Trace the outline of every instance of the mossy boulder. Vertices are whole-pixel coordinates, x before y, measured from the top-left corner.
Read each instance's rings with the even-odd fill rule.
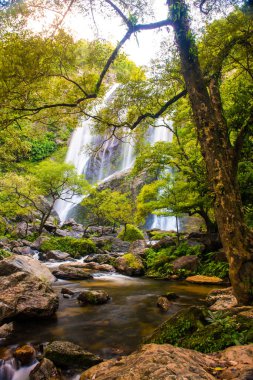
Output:
[[[88,368],[102,361],[102,359],[98,356],[86,351],[80,346],[68,341],[54,341],[46,347],[45,353],[45,357],[53,362],[57,366],[65,368]]]
[[[96,251],[96,246],[94,242],[92,240],[88,239],[80,239],[72,237],[67,236],[65,237],[51,237],[43,241],[40,247],[41,251],[44,252],[52,251],[56,250],[69,253],[72,257],[77,257],[84,256],[88,254],[95,253]]]
[[[138,240],[143,240],[144,238],[143,232],[135,226],[130,224],[127,224],[126,227],[121,230],[117,237],[122,240],[125,241],[132,242]]]
[[[77,298],[80,303],[84,305],[90,304],[95,305],[103,304],[108,302],[110,299],[110,297],[108,293],[102,290],[90,290],[92,291],[86,290],[88,291],[81,292],[78,296]]]
[[[114,266],[118,272],[130,276],[140,276],[144,274],[144,266],[140,257],[131,253],[127,253],[122,256],[117,258],[114,263]]]
[[[253,340],[253,318],[241,315],[233,315],[232,309],[229,316],[227,311],[213,313],[213,322],[204,327],[193,332],[191,336],[185,337],[182,342],[182,347],[188,348],[207,353],[216,352],[234,345],[251,343]]]
[[[204,307],[197,307],[194,306],[181,310],[175,314],[170,317],[161,325],[157,328],[151,336],[145,339],[144,343],[153,343],[162,344],[167,343],[179,346],[182,346],[181,342],[182,343],[186,336],[190,336],[199,329],[204,327],[207,323],[206,318],[208,314],[208,309]]]

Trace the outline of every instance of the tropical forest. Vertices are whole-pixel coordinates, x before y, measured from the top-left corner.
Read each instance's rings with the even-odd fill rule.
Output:
[[[0,0],[0,380],[253,380],[253,0]]]

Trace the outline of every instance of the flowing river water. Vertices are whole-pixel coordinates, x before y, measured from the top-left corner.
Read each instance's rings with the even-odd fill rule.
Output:
[[[118,274],[97,274],[93,280],[79,281],[74,282],[58,280],[54,286],[56,291],[60,294],[60,306],[55,318],[43,320],[28,320],[15,322],[15,334],[4,343],[4,347],[0,348],[0,359],[6,357],[9,350],[21,344],[31,343],[37,346],[55,340],[66,340],[81,345],[85,350],[98,354],[105,359],[130,353],[138,347],[144,337],[152,333],[155,328],[173,314],[183,307],[202,304],[206,295],[214,287],[203,285],[196,285],[178,281],[172,282],[142,278],[129,277]],[[94,289],[102,289],[108,292],[111,298],[107,304],[95,306],[81,306],[75,298],[66,299],[59,293],[64,286],[73,290]],[[168,312],[162,312],[156,305],[157,297],[167,292],[175,292],[179,297],[171,306]],[[15,380],[24,379],[26,377],[15,377]],[[74,377],[65,377],[69,379]]]

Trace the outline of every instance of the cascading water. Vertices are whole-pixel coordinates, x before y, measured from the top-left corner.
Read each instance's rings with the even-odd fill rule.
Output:
[[[73,164],[76,170],[79,175],[86,174],[87,166],[91,156],[88,146],[95,144],[96,136],[92,132],[92,126],[91,122],[87,121],[82,121],[82,125],[75,130],[72,135],[68,150],[65,161],[67,163]],[[84,197],[75,195],[70,202],[63,199],[57,201],[54,207],[54,209],[57,213],[62,224],[66,220],[70,210],[80,203]],[[111,96],[117,88],[119,84],[114,84],[107,93],[101,106],[101,108],[107,103]],[[104,158],[105,152],[106,147],[105,146],[102,154],[102,158]],[[100,174],[102,178],[102,168]]]
[[[82,125],[73,132],[65,161],[74,165],[78,174],[84,174],[91,183],[100,182],[105,182],[113,176],[119,173],[129,169],[133,166],[135,159],[135,143],[133,135],[129,134],[129,130],[124,130],[122,141],[118,139],[114,136],[103,143],[101,136],[92,135],[92,122],[88,121],[82,121]],[[83,196],[74,196],[70,202],[62,200],[57,201],[54,208],[59,216],[61,223],[65,221],[73,208],[82,201]],[[159,141],[172,141],[172,134],[170,130],[164,126],[157,126],[149,129],[147,138],[152,145]],[[165,230],[176,229],[176,221],[174,217],[151,215],[152,221],[149,225],[150,228],[155,228]],[[102,104],[99,108],[103,108],[109,101],[118,87],[118,84],[114,84],[107,93]],[[102,149],[94,156],[87,147],[91,146],[95,147],[100,145],[98,144],[102,144]]]
[[[156,215],[154,214],[150,217],[152,217],[152,222],[148,224],[150,229],[158,229],[166,231],[171,230],[176,230],[176,218],[172,216],[168,216]],[[168,128],[164,126],[159,126],[161,127],[154,127],[150,129],[149,134],[149,139],[151,144],[155,144],[159,141],[171,142],[173,137],[172,133]]]

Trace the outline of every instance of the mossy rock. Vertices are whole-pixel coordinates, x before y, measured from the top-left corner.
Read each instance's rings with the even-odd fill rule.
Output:
[[[181,344],[182,347],[192,349],[206,353],[216,352],[224,349],[230,346],[237,345],[241,345],[253,342],[253,319],[244,317],[239,315],[226,315],[226,311],[219,314],[219,319],[208,325],[192,333],[192,335],[184,338]]]
[[[2,260],[6,258],[10,257],[14,254],[6,250],[2,249],[0,249],[0,260]]]
[[[65,368],[88,368],[102,361],[102,359],[98,356],[86,351],[81,347],[71,342],[63,341],[54,341],[46,347],[45,353],[45,357],[53,362],[57,366]]]
[[[166,343],[174,345],[181,346],[182,341],[188,336],[190,337],[193,333],[199,329],[204,327],[208,323],[206,319],[208,313],[208,309],[204,307],[197,307],[193,306],[182,310],[172,316],[155,330],[154,332],[149,338],[145,339],[144,343],[151,343],[162,344]]]
[[[51,237],[47,240],[43,241],[40,247],[41,251],[45,252],[54,250],[58,250],[60,251],[69,253],[72,257],[83,256],[96,252],[96,246],[94,242],[92,240],[88,239],[79,239],[72,237],[67,237],[69,236],[65,237]]]
[[[143,232],[135,226],[130,224],[126,224],[126,229],[124,228],[121,230],[117,237],[122,240],[125,241],[132,242],[138,240],[143,240],[144,238]]]

